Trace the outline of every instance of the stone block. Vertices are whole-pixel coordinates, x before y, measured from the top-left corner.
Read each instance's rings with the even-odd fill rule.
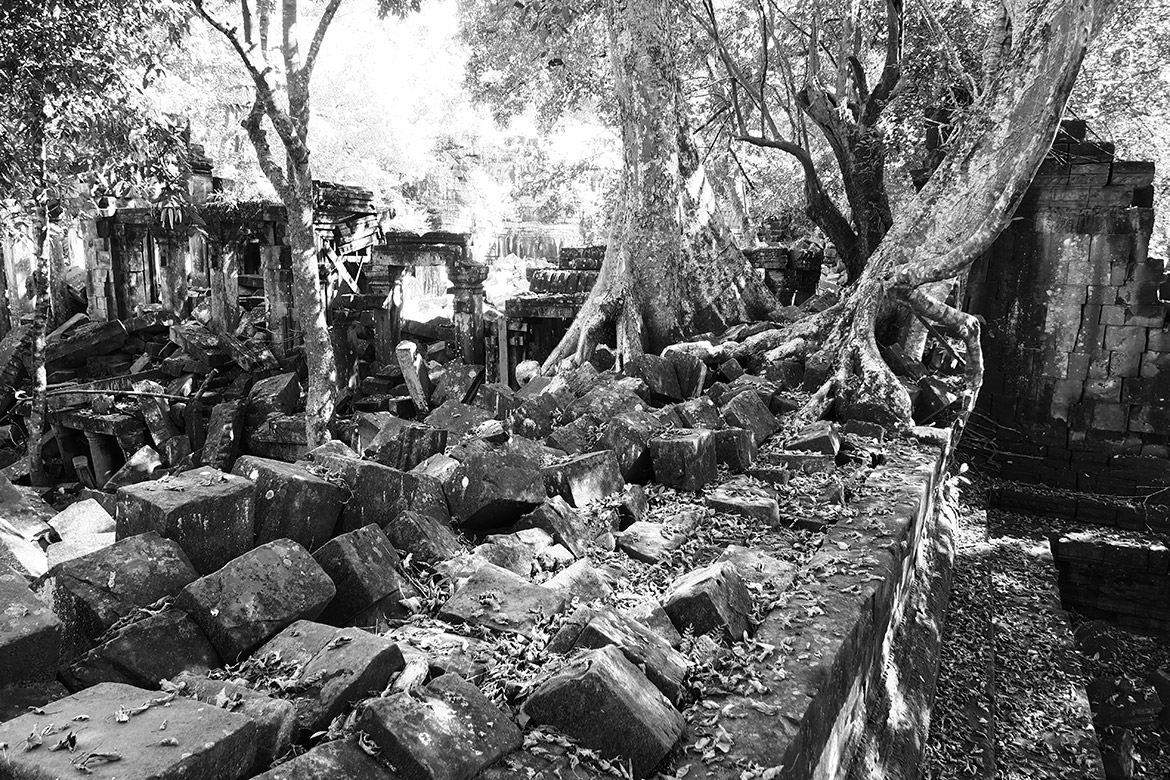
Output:
[[[669,359],[650,354],[642,354],[627,362],[623,371],[629,376],[642,379],[648,387],[651,401],[659,403],[673,403],[683,400],[684,396],[680,387],[676,370]]]
[[[51,519],[49,523],[63,538],[77,534],[94,534],[114,532],[117,527],[114,518],[98,501],[92,498],[87,498],[71,504]]]
[[[431,408],[429,399],[433,389],[428,369],[416,343],[405,339],[396,346],[396,358],[411,397],[420,415],[428,413]]]
[[[654,599],[646,599],[625,610],[628,616],[644,625],[666,641],[672,647],[678,647],[682,641],[682,637],[675,627],[660,603]]]
[[[319,460],[329,473],[341,479],[349,487],[350,495],[342,510],[339,529],[344,532],[352,531],[370,524],[387,525],[402,512],[409,510],[425,515],[441,523],[447,523],[451,519],[439,480],[419,472],[405,472],[370,461],[355,460],[345,457],[328,456]]]
[[[463,527],[475,530],[498,528],[512,525],[523,515],[533,510],[546,499],[546,491],[538,460],[515,449],[473,440],[457,457],[461,463],[447,476],[443,484],[451,514]]]
[[[448,364],[443,371],[434,381],[435,386],[430,399],[433,406],[440,406],[448,401],[454,401],[465,404],[470,404],[482,382],[484,374],[484,365]]]
[[[470,780],[485,768],[521,745],[522,734],[515,724],[474,686],[456,674],[444,674],[419,691],[366,701],[359,709],[358,724],[381,749],[382,758],[392,765],[401,780]]]
[[[727,563],[733,566],[740,577],[746,583],[754,583],[762,585],[776,593],[783,592],[791,586],[796,574],[796,567],[792,564],[776,558],[763,552],[738,545],[728,545],[718,559],[716,563]]]
[[[45,551],[47,562],[49,568],[101,550],[113,544],[116,540],[116,534],[112,532],[91,534],[73,534],[57,542],[50,544]]]
[[[517,531],[532,528],[538,528],[549,534],[555,542],[562,545],[578,557],[585,554],[590,535],[581,515],[562,498],[558,495],[548,499],[531,512],[521,518],[512,529]]]
[[[667,640],[636,620],[610,607],[581,607],[564,623],[550,644],[550,650],[554,643],[558,645],[556,652],[567,652],[573,649],[598,649],[610,646],[616,646],[634,666],[642,670],[651,683],[669,700],[676,705],[686,694],[684,682],[688,664],[686,657],[671,647]]]
[[[500,383],[489,383],[482,386],[477,393],[474,399],[474,405],[485,410],[495,419],[502,421],[519,405],[514,392],[507,385]]]
[[[486,542],[473,548],[472,552],[474,556],[526,578],[531,576],[536,559],[536,553],[533,548],[511,535],[489,535]],[[551,546],[551,537],[537,529],[529,529],[545,536]]]
[[[674,365],[680,392],[684,400],[700,396],[705,386],[708,372],[707,365],[697,356],[678,351],[674,351],[662,355]]]
[[[685,491],[696,492],[716,478],[717,467],[713,432],[704,430],[683,429],[650,439],[649,447],[655,479],[659,483]]]
[[[261,379],[254,383],[248,395],[246,408],[248,421],[252,426],[263,420],[270,414],[279,414],[288,415],[296,412],[300,404],[301,388],[297,374],[289,372]]]
[[[791,450],[817,453],[836,456],[841,446],[840,436],[834,424],[827,421],[820,421],[807,426],[795,435],[788,438],[784,444],[784,449]]]
[[[683,717],[637,668],[630,663],[618,648],[610,646],[585,654],[539,687],[524,704],[522,711],[532,724],[553,726],[586,747],[621,763],[629,762],[634,777],[641,778],[650,775],[678,740],[684,725]]]
[[[649,453],[649,442],[662,426],[653,415],[644,411],[618,415],[607,421],[598,446],[613,450],[617,455],[623,478],[628,482],[644,483],[652,477],[652,465]]]
[[[717,462],[726,466],[731,473],[743,473],[753,465],[758,454],[758,447],[755,436],[752,432],[744,428],[732,427],[714,431],[714,439]]]
[[[252,510],[256,532],[255,543],[261,544],[281,538],[288,538],[313,551],[333,536],[346,494],[344,488],[314,474],[303,465],[252,456],[243,456],[234,463],[232,473],[249,480],[255,485],[251,495]]]
[[[26,750],[28,737],[48,725],[45,714],[29,713],[0,725],[0,742],[11,746],[4,759],[5,776],[14,780],[38,780],[79,776],[78,764],[85,768],[84,773],[124,780],[235,780],[246,776],[254,762],[256,729],[251,720],[243,715],[188,699],[174,698],[120,683],[102,683],[53,703],[52,722],[67,729],[45,737],[39,750]],[[71,732],[77,741],[71,750],[51,750]],[[114,717],[115,713],[135,710],[145,704],[147,708],[123,721]],[[114,765],[101,760],[100,753],[120,756]]]
[[[774,493],[749,481],[742,481],[738,478],[705,493],[705,505],[718,512],[740,516],[760,524],[775,528],[781,525],[778,500]]]
[[[327,728],[330,722],[355,702],[378,694],[385,688],[390,678],[405,667],[404,655],[395,643],[358,628],[338,628],[300,619],[286,628],[257,650],[257,656],[264,657],[276,654],[283,662],[295,664],[300,671],[294,681],[297,691],[291,698],[297,712],[297,722],[303,736]]]
[[[179,688],[182,695],[191,697],[206,704],[220,706],[224,709],[248,717],[255,725],[256,758],[253,771],[261,771],[288,751],[296,734],[296,710],[292,702],[262,694],[246,686],[222,680],[209,679],[202,675],[184,672],[169,681]]]
[[[199,456],[200,464],[223,471],[229,471],[239,453],[244,431],[243,401],[233,400],[214,405],[207,423],[206,437]]]
[[[254,545],[255,533],[252,500],[253,482],[209,467],[202,467],[180,474],[123,488],[118,492],[117,533],[119,539],[151,531],[178,542],[199,574],[213,572]]]
[[[594,388],[565,407],[563,411],[563,420],[568,423],[584,415],[599,421],[604,421],[621,414],[647,411],[648,405],[639,392],[649,395],[644,382],[630,378],[626,378],[613,383]]]
[[[253,780],[321,780],[325,778],[335,778],[339,780],[396,780],[396,776],[358,746],[354,740],[346,739],[322,744],[258,776]]]
[[[752,608],[751,596],[734,566],[726,563],[717,563],[693,571],[675,580],[664,597],[663,606],[680,634],[691,628],[695,634],[716,633],[733,642],[741,641],[750,628],[748,619]]]
[[[443,453],[446,447],[448,436],[448,430],[421,423],[413,422],[390,416],[385,420],[381,428],[365,448],[364,456],[380,464],[407,471],[433,455]]]
[[[61,650],[62,624],[47,605],[35,596],[26,583],[25,578],[14,570],[0,564],[0,603],[4,606],[0,614],[0,687],[22,683],[53,680]]]
[[[404,553],[413,555],[416,559],[431,566],[458,554],[462,549],[462,545],[449,524],[433,517],[410,511],[404,511],[388,522],[383,530],[393,546]]]
[[[218,571],[202,577],[184,588],[176,600],[176,605],[190,614],[208,636],[223,661],[230,664],[297,620],[314,620],[337,594],[333,582],[304,548],[294,542],[282,539],[267,543],[235,559]]]
[[[616,454],[611,450],[603,449],[543,468],[542,473],[546,490],[549,496],[559,496],[575,507],[583,507],[590,503],[603,500],[620,491],[625,485]]]
[[[548,446],[562,451],[571,455],[577,455],[593,450],[602,433],[596,421],[589,417],[582,417],[570,423],[558,427],[545,438],[545,442]]]
[[[718,372],[719,377],[726,382],[730,383],[737,379],[746,372],[738,360],[732,358],[720,364]]]
[[[560,592],[567,601],[574,598],[583,603],[606,600],[612,595],[613,589],[607,581],[588,560],[579,560],[566,567],[544,583],[544,587]]]
[[[489,563],[483,563],[440,609],[439,617],[453,622],[485,627],[502,632],[531,636],[535,627],[544,619],[560,611],[564,603],[564,597],[561,593],[539,586],[512,572]]]
[[[432,625],[408,623],[387,632],[386,638],[398,644],[408,662],[413,658],[424,657],[428,663],[433,676],[454,673],[475,684],[484,679],[489,670],[499,662],[499,652],[492,642],[443,630],[438,623]]]
[[[869,422],[860,420],[849,420],[842,424],[841,432],[850,435],[859,436],[874,439],[880,443],[884,442],[886,435],[886,429],[878,423]]]
[[[418,595],[417,590],[399,571],[401,561],[398,554],[383,531],[377,525],[370,525],[334,538],[312,554],[314,559],[334,583],[336,594],[319,616],[320,622],[336,626],[346,626],[360,614],[375,606],[386,617],[397,618],[407,616],[411,611],[401,603],[405,599]]]
[[[652,564],[665,560],[669,555],[686,541],[687,535],[675,527],[662,523],[647,521],[640,521],[632,524],[622,532],[615,535],[617,547],[635,559]]]
[[[424,421],[427,426],[447,431],[452,438],[459,439],[469,435],[482,423],[494,419],[489,413],[482,409],[455,401],[446,401],[427,416]]]
[[[708,396],[701,396],[676,405],[674,409],[682,423],[682,427],[716,430],[726,427],[725,423],[713,401]]]
[[[24,682],[9,686],[0,686],[0,724],[36,709],[42,709],[46,705],[68,696],[70,692],[57,680],[44,680],[33,682]]]
[[[120,619],[134,610],[175,594],[198,577],[197,573],[179,545],[152,532],[123,539],[104,549],[57,565],[33,585],[63,623],[61,660],[67,661],[94,645],[96,639]]]
[[[149,445],[145,445],[136,451],[106,482],[103,489],[113,491],[125,486],[139,483],[152,479],[155,472],[163,467],[163,460],[157,451]]]
[[[185,613],[175,609],[167,609],[123,626],[104,636],[103,641],[60,670],[61,679],[70,689],[75,691],[104,682],[117,682],[148,689],[157,689],[160,681],[184,672],[206,671],[220,665],[218,655],[203,632]]]

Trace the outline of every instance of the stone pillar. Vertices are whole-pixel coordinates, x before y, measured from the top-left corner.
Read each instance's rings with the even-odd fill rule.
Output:
[[[268,325],[272,339],[271,348],[275,355],[282,358],[293,343],[296,333],[294,327],[294,313],[291,263],[284,263],[285,247],[280,245],[261,247],[262,268],[265,294],[268,305]]]
[[[158,254],[158,275],[159,303],[180,318],[186,317],[188,306],[187,260],[186,241],[174,231],[156,226],[150,232]]]
[[[487,266],[474,264],[465,260],[451,263],[447,268],[452,287],[447,291],[454,296],[454,321],[459,353],[464,362],[470,364],[484,364],[484,327],[483,312],[484,294],[483,283],[486,279],[488,272]]]
[[[396,362],[396,348],[401,338],[401,300],[402,296],[400,281],[404,268],[399,265],[386,267],[388,290],[380,307],[374,310],[374,342],[376,361],[390,366]]]
[[[210,236],[207,244],[208,272],[210,291],[211,323],[214,329],[220,332],[233,332],[239,320],[238,245],[232,238],[221,235]]]

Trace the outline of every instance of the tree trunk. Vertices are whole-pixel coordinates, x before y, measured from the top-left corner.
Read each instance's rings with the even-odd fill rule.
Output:
[[[293,297],[304,342],[304,352],[308,368],[306,403],[306,431],[309,447],[316,446],[330,439],[329,426],[333,417],[338,389],[337,371],[332,342],[329,334],[321,291],[318,257],[313,226],[312,181],[311,169],[307,163],[298,166],[290,161],[289,168],[293,173],[285,203],[288,215],[287,239],[291,248],[293,273]]]
[[[42,454],[42,441],[45,425],[47,383],[46,354],[48,327],[52,316],[50,274],[52,265],[51,242],[47,236],[49,225],[45,208],[37,208],[38,218],[33,286],[36,298],[30,348],[32,383],[29,414],[27,422],[28,446],[28,461],[31,483],[35,486],[45,486],[51,484],[44,469]]]
[[[947,157],[885,236],[847,299],[838,307],[791,330],[759,335],[729,352],[738,356],[771,360],[822,350],[832,361],[834,372],[803,412],[810,417],[824,412],[835,400],[839,417],[871,420],[897,426],[910,422],[909,396],[879,354],[875,331],[900,306],[907,306],[967,343],[970,410],[981,384],[982,366],[978,321],[929,295],[925,289],[934,283],[961,275],[1007,225],[1052,142],[1089,42],[1116,0],[1044,0],[1044,2],[1005,2],[1014,32],[998,79],[962,119]]]
[[[622,128],[624,164],[620,196],[611,221],[606,257],[596,284],[566,336],[544,364],[548,371],[570,356],[578,362],[588,359],[607,324],[615,325],[618,354],[625,361],[648,350],[656,353],[688,332],[722,328],[732,323],[770,315],[777,305],[724,228],[690,135],[676,58],[679,23],[677,8],[665,0],[606,0],[606,16],[610,40],[610,54]]]

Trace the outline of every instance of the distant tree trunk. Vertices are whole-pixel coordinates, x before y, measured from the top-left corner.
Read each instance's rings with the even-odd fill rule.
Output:
[[[606,0],[612,66],[622,128],[624,163],[619,201],[611,220],[606,257],[596,284],[569,331],[544,365],[551,371],[564,359],[587,360],[607,324],[615,325],[619,356],[627,360],[648,350],[656,352],[679,339],[683,333],[723,328],[732,323],[770,315],[777,306],[723,226],[690,134],[677,66],[678,9],[666,0]]]
[[[901,306],[907,306],[967,344],[968,412],[982,381],[982,358],[978,320],[926,293],[929,285],[961,275],[1007,225],[1054,138],[1092,35],[1118,0],[1008,0],[1005,19],[1010,31],[997,78],[961,120],[947,155],[924,188],[897,219],[873,255],[850,295],[837,307],[786,329],[759,335],[728,352],[740,357],[766,361],[823,351],[832,361],[834,372],[803,412],[808,416],[820,415],[835,401],[840,417],[872,420],[895,426],[908,423],[911,413],[908,394],[879,354],[875,332]]]
[[[47,381],[46,352],[49,324],[52,317],[50,276],[52,267],[51,252],[51,242],[48,237],[49,225],[46,206],[41,206],[36,210],[39,217],[36,232],[33,286],[36,298],[30,344],[30,355],[32,382],[29,415],[27,419],[28,449],[28,462],[31,483],[35,486],[45,486],[51,484],[44,468],[42,453],[42,440],[45,428]]]

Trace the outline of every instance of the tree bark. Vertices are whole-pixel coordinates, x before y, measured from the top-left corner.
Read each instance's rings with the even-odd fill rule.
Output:
[[[875,330],[901,306],[908,306],[946,332],[965,341],[968,354],[968,412],[982,381],[982,364],[978,321],[927,293],[928,286],[961,275],[1006,226],[1051,145],[1091,37],[1117,0],[1047,0],[1030,3],[1013,1],[1004,4],[1012,21],[1013,39],[996,82],[962,118],[947,157],[882,240],[851,293],[831,315],[835,322],[821,338],[796,338],[785,332],[765,334],[736,348],[735,354],[768,360],[810,353],[820,346],[831,359],[835,370],[827,383],[803,412],[810,417],[823,412],[835,401],[839,417],[867,419],[898,427],[910,422],[909,396],[878,352]]]
[[[30,355],[32,381],[29,415],[27,421],[28,447],[28,461],[31,483],[35,486],[43,486],[51,484],[44,469],[42,453],[42,442],[45,426],[47,379],[46,356],[47,336],[52,315],[50,275],[52,265],[51,256],[51,242],[48,238],[49,223],[45,206],[37,208],[38,218],[33,288],[36,296],[31,338]]]
[[[610,58],[622,127],[624,164],[619,201],[612,216],[606,256],[597,283],[564,338],[545,363],[545,370],[554,370],[563,359],[587,360],[607,324],[615,325],[618,354],[625,361],[648,350],[655,352],[679,340],[683,333],[723,328],[734,322],[766,317],[778,307],[723,225],[690,134],[676,60],[679,25],[678,9],[666,0],[606,0],[606,18],[610,40]]]

